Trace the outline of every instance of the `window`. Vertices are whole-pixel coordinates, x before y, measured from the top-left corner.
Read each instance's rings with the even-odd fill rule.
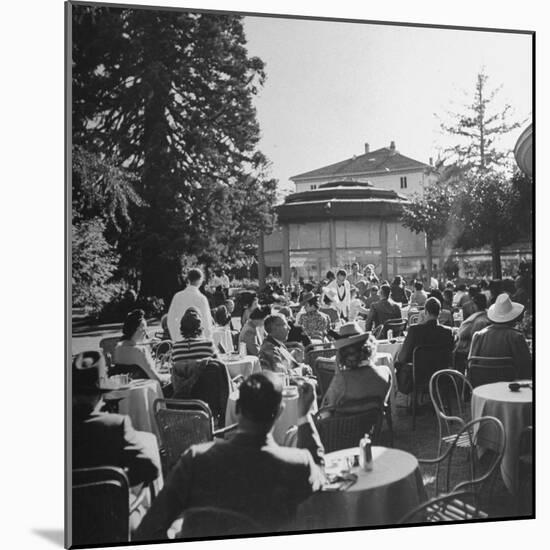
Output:
[[[317,189],[317,185],[312,184],[311,186],[310,184],[310,189],[313,190]]]
[[[400,177],[400,188],[402,189],[406,189],[407,187],[407,177]]]

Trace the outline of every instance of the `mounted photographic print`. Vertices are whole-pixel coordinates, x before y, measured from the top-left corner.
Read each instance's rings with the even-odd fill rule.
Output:
[[[361,529],[534,517],[533,446],[533,132],[534,32],[303,17],[69,1],[66,5],[67,143],[67,195],[70,206],[70,330],[67,357],[67,484],[66,545],[72,548]]]

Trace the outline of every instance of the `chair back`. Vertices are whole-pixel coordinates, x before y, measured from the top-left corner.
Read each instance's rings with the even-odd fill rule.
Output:
[[[129,485],[127,476],[122,468],[105,466],[73,470],[72,501],[72,527],[71,546],[80,545],[85,546],[129,542]]]
[[[385,322],[382,331],[381,338],[386,338],[388,330],[392,330],[394,336],[402,336],[403,333],[407,326],[407,319],[403,319],[399,318],[400,319],[390,319]]]
[[[476,499],[481,496],[490,500],[495,473],[502,460],[506,443],[506,436],[502,423],[496,418],[489,416],[484,416],[470,421],[461,428],[450,445],[441,457],[441,461],[447,463],[444,469],[443,492],[447,493],[460,490],[475,491]],[[464,465],[463,457],[455,451],[459,448],[459,442],[468,437],[469,443],[469,474],[468,478],[451,487],[452,470],[463,469]],[[491,447],[494,452],[481,460],[478,451],[478,442],[491,441]],[[440,480],[436,478],[436,495],[439,491]]]
[[[106,359],[107,364],[109,367],[112,363],[115,347],[120,340],[122,336],[118,336],[114,337],[110,337],[104,338],[100,340],[99,345]]]
[[[470,501],[475,502],[474,493],[470,491],[458,491],[437,496],[419,505],[409,512],[396,523],[399,524],[416,524],[431,523],[449,521],[461,521],[485,518],[488,516],[482,512],[475,506],[467,503]]]
[[[177,462],[179,458],[191,445],[211,441],[213,437],[213,423],[211,411],[205,402],[198,400],[164,399],[155,399],[153,406],[155,420],[160,438],[160,452],[163,465],[163,473],[165,477]]]
[[[469,407],[464,401],[464,395],[467,390],[471,396],[472,387],[467,378],[458,371],[451,369],[443,369],[435,372],[431,377],[429,384],[429,391],[431,399],[438,421],[440,438],[444,435],[450,435],[452,430],[452,426],[458,424],[459,429],[466,423]]]
[[[315,423],[325,450],[325,453],[357,446],[361,438],[366,434],[370,434],[373,442],[377,441],[379,435],[382,419],[382,412],[379,408],[374,408],[365,412],[357,414],[337,414],[324,418],[316,417]]]
[[[326,308],[322,307],[318,309],[320,312],[325,314],[329,317],[331,325],[334,326],[339,320],[340,319],[338,311],[332,308]]]
[[[337,352],[332,343],[326,343],[320,345],[312,346],[306,350],[306,355],[305,360],[308,365],[313,369],[315,362],[319,357],[330,358],[334,358]]]
[[[315,362],[312,368],[314,376],[316,377],[319,385],[320,397],[322,399],[326,393],[336,372],[336,361],[330,358],[322,357],[318,357]]]
[[[109,367],[109,376],[122,375],[127,374],[130,379],[133,380],[148,379],[148,376],[141,366],[133,364],[129,365],[116,364]]]
[[[473,388],[477,387],[481,385],[504,381],[513,381],[517,376],[512,357],[489,357],[471,356],[468,360],[468,377]]]
[[[420,312],[415,312],[411,314],[410,314],[408,318],[408,322],[409,326],[413,326],[419,323],[420,316]]]
[[[210,408],[216,426],[225,426],[225,415],[228,397],[231,390],[231,380],[226,365],[218,360],[210,359],[177,362],[173,365],[172,374],[172,380],[174,392],[173,397],[177,399],[197,399],[206,402]]]
[[[413,384],[418,388],[427,387],[432,376],[437,371],[450,368],[452,365],[452,350],[437,346],[417,346],[413,351]]]
[[[223,537],[254,533],[260,532],[264,529],[259,524],[249,517],[241,513],[226,509],[211,507],[195,507],[187,509],[184,513],[182,529],[177,538],[180,539],[190,539],[208,537]]]
[[[163,340],[159,343],[154,346],[152,350],[154,356],[155,362],[155,366],[160,369],[165,363],[169,363],[171,361],[171,357],[173,345],[173,341],[169,340]]]

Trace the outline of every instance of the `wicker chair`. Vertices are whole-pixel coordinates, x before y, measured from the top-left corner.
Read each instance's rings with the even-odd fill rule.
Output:
[[[319,357],[332,358],[336,356],[336,350],[333,345],[333,343],[323,343],[325,344],[313,345],[307,348],[306,349],[305,354],[306,358],[305,361],[309,366],[313,368],[315,364],[315,362]]]
[[[473,388],[483,385],[503,381],[511,381],[515,380],[517,376],[512,357],[488,357],[472,356],[468,358],[468,377]]]
[[[73,470],[72,503],[72,521],[71,546],[106,545],[116,543],[128,543],[130,539],[129,518],[134,506],[130,508],[130,496],[128,478],[122,468],[106,466]]]
[[[186,451],[191,445],[212,441],[214,436],[222,436],[226,433],[236,428],[236,424],[215,431],[211,410],[206,402],[198,400],[164,399],[155,399],[153,406],[155,420],[160,438],[160,453],[162,461],[164,475],[166,476],[177,462],[182,453]]]
[[[99,345],[106,359],[107,366],[111,366],[115,347],[120,340],[121,336],[111,337],[104,338],[100,340]]]
[[[374,408],[363,413],[355,414],[336,414],[323,419],[318,414],[314,420],[326,453],[338,450],[357,446],[361,438],[365,434],[370,434],[374,443],[378,440],[382,418],[382,412],[380,408]]]
[[[193,539],[207,537],[221,537],[234,536],[261,532],[266,530],[251,518],[243,514],[231,510],[213,507],[195,507],[187,509],[184,513],[183,518],[182,530],[177,536],[178,539]]]
[[[429,389],[429,382],[433,374],[439,370],[448,369],[452,364],[452,351],[445,348],[434,346],[417,346],[413,351],[412,371],[413,383],[413,387],[411,399],[412,415],[412,429],[416,430],[416,413],[418,393]]]
[[[329,387],[336,371],[336,363],[334,359],[323,357],[318,357],[315,361],[312,369],[314,375],[317,379],[319,387],[319,400],[321,401]]]
[[[475,504],[478,505],[478,501],[482,496],[488,502],[490,501],[495,474],[502,460],[506,443],[506,437],[502,423],[494,417],[486,416],[471,420],[461,428],[443,454],[434,459],[419,459],[420,464],[426,466],[435,466],[437,474],[435,478],[435,493],[437,497],[440,493],[440,486],[443,485],[441,492],[445,494],[461,490],[473,491],[475,495]],[[468,478],[451,487],[451,474],[458,461],[463,467],[464,461],[457,457],[456,451],[459,447],[459,443],[466,436],[469,440],[468,450],[469,456],[469,474]],[[482,463],[479,457],[477,446],[477,438],[479,430],[491,430],[496,443],[494,451],[487,456],[487,460]],[[443,482],[439,479],[444,476]]]
[[[485,519],[489,516],[480,510],[476,506],[465,502],[468,500],[475,500],[473,492],[467,491],[458,491],[435,497],[423,503],[409,512],[396,523],[401,524],[413,524],[436,523],[450,521],[463,521],[477,519]]]

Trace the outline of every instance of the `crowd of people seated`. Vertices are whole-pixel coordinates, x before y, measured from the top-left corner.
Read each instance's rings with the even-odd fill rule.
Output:
[[[319,388],[312,366],[305,363],[305,351],[319,344],[329,344],[335,351],[334,375],[319,402],[319,419],[334,414],[353,414],[387,402],[392,385],[391,368],[375,363],[378,340],[387,338],[386,323],[405,320],[402,346],[394,359],[397,374],[411,364],[417,346],[436,346],[453,354],[455,369],[465,372],[469,357],[511,358],[518,379],[532,377],[532,360],[526,338],[516,326],[532,307],[528,275],[524,272],[513,282],[481,280],[469,285],[449,283],[435,289],[432,280],[426,289],[422,280],[413,280],[410,285],[398,275],[390,282],[377,276],[371,264],[362,271],[353,263],[350,274],[342,269],[328,273],[323,281],[311,281],[289,287],[272,283],[262,294],[246,293],[239,328],[234,302],[226,296],[215,308],[200,290],[205,280],[200,269],[189,270],[186,288],[175,294],[162,324],[172,343],[172,376],[177,394],[196,362],[220,359],[212,336],[218,326],[234,332],[236,342],[245,346],[246,354],[257,357],[262,372],[251,375],[240,384],[237,404],[238,428],[234,438],[193,446],[185,452],[164,482],[164,487],[137,528],[133,540],[165,539],[168,527],[187,507],[209,505],[247,514],[269,531],[280,528],[290,520],[300,502],[323,485],[323,449],[311,415]],[[152,481],[160,471],[158,461],[136,434],[128,417],[102,412],[102,392],[99,381],[105,370],[100,357],[80,358],[73,363],[73,452],[75,468],[106,462],[128,468],[131,484]],[[123,336],[114,351],[114,363],[139,366],[148,378],[159,380],[147,340],[147,324],[142,310],[130,311],[123,327]],[[298,385],[300,394],[298,422],[294,429],[296,449],[280,448],[274,441],[270,431],[282,410],[283,379]],[[228,289],[222,273],[218,273],[217,288]]]

